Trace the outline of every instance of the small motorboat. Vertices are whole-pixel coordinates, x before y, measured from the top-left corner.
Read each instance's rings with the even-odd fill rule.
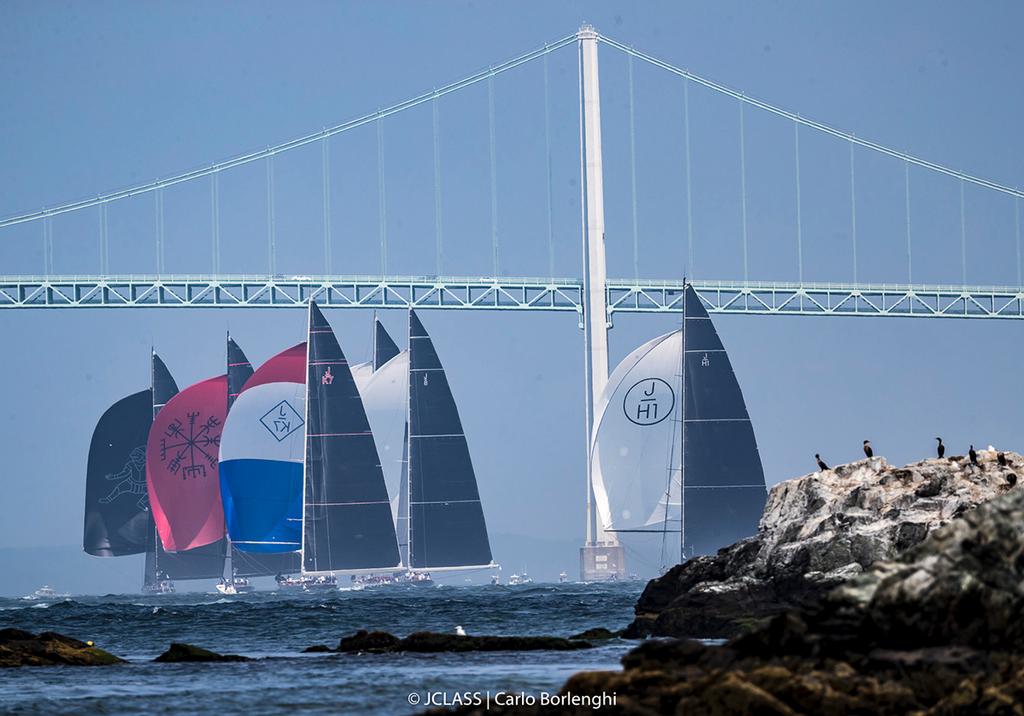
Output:
[[[219,593],[226,595],[233,595],[251,593],[255,591],[255,587],[245,578],[236,576],[229,579],[221,579],[216,587]]]
[[[59,593],[47,584],[35,590],[32,594],[24,596],[23,598],[29,600],[54,600],[68,598],[70,595],[66,593]]]

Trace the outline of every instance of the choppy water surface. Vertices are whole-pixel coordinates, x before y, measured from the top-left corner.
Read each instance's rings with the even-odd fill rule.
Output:
[[[306,712],[410,713],[409,693],[484,691],[527,692],[556,691],[570,674],[584,669],[614,669],[630,644],[616,640],[594,649],[572,652],[346,655],[302,655],[300,650],[314,644],[335,645],[340,637],[361,628],[386,630],[401,636],[420,630],[451,632],[460,624],[472,635],[570,635],[597,625],[618,629],[628,624],[642,583],[602,585],[565,584],[510,587],[390,587],[312,595],[263,592],[234,597],[194,593],[161,596],[113,595],[41,603],[0,598],[0,627],[16,627],[34,632],[55,631],[88,641],[130,661],[128,665],[107,667],[49,667],[0,670],[0,706],[4,711],[52,713],[175,713],[206,712],[260,714],[299,709]],[[191,643],[218,651],[261,658],[250,663],[157,665],[149,661],[174,641]]]

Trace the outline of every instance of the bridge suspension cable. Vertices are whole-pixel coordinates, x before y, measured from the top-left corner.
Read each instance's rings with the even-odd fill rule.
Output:
[[[684,96],[683,100],[684,110],[684,138],[686,190],[687,222],[687,263],[686,270],[690,275],[694,275],[694,246],[693,223],[692,187],[691,160],[690,123],[689,79],[684,80]]]
[[[322,174],[324,249],[324,265],[326,274],[332,273],[332,248],[331,225],[330,154],[330,138],[325,136],[322,140]]]
[[[383,116],[378,116],[376,125],[377,135],[378,188],[378,207],[380,254],[381,272],[386,276],[388,262],[387,239],[387,217],[384,148]]]
[[[492,234],[492,252],[493,276],[499,276],[499,242],[498,219],[497,172],[496,141],[496,128],[494,87],[493,76],[488,78],[487,88],[488,92],[489,155],[490,163],[491,216]]]
[[[211,177],[210,187],[211,191],[211,245],[213,270],[215,274],[220,272],[220,256],[221,252],[220,243],[219,185],[219,173],[213,173]],[[106,204],[101,205],[105,210]]]
[[[821,132],[845,140],[863,147],[960,180],[1019,198],[1024,198],[1024,191],[947,167],[854,135],[827,124],[813,120],[764,101],[759,100],[662,60],[604,35],[598,35],[599,41],[629,55],[715,91]]]
[[[629,110],[630,165],[631,181],[632,225],[633,253],[634,279],[639,279],[639,244],[638,221],[637,186],[635,131],[635,98],[633,57],[628,56],[628,88]]]
[[[439,113],[439,100],[436,96],[432,104],[434,191],[435,235],[435,254],[437,275],[442,275],[443,257],[443,243],[442,200],[440,142]]]
[[[552,157],[550,127],[550,95],[548,58],[545,54],[543,61],[544,101],[544,111],[546,174],[547,228],[549,277],[554,277],[554,243],[553,230]]]
[[[296,149],[328,137],[358,128],[383,118],[412,108],[502,74],[565,47],[576,43],[578,34],[574,33],[556,41],[435,89],[331,127],[253,152],[165,178],[100,195],[93,198],[71,202],[27,213],[0,219],[0,228],[37,220],[151,192],[167,187],[261,160],[275,154]]]

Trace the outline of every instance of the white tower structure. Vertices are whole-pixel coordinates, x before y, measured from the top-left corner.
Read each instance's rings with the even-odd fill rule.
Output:
[[[577,34],[579,50],[581,173],[584,280],[583,305],[583,327],[585,334],[586,426],[586,482],[587,508],[586,541],[580,552],[580,578],[585,582],[625,577],[624,551],[614,533],[606,533],[597,522],[594,507],[590,442],[594,423],[594,407],[600,399],[608,380],[608,330],[602,152],[601,138],[600,91],[598,56],[598,34],[591,25],[583,25]]]

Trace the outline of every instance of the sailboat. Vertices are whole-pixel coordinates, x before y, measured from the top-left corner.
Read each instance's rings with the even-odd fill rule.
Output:
[[[364,574],[399,570],[401,565],[391,507],[376,446],[363,403],[347,360],[328,322],[315,302],[310,300],[307,347],[306,404],[302,541],[302,574],[307,575]]]
[[[224,552],[223,545],[214,544],[174,554],[165,551],[160,543],[150,506],[146,480],[146,444],[154,418],[162,408],[178,391],[175,381],[159,356],[151,352],[151,387],[115,402],[101,417],[94,430],[90,447],[87,470],[83,547],[87,554],[102,557],[114,557],[145,553],[145,565],[142,592],[149,594],[166,594],[174,591],[173,579],[199,579],[220,577],[223,571]]]
[[[686,284],[683,297],[683,328],[655,338],[630,353],[613,372],[600,402],[595,407],[595,426],[591,441],[592,475],[596,505],[605,530],[627,537],[629,533],[661,535],[663,563],[668,534],[679,534],[680,559],[711,553],[755,532],[767,497],[764,476],[752,424],[737,380],[724,347],[707,312],[691,285]]]

